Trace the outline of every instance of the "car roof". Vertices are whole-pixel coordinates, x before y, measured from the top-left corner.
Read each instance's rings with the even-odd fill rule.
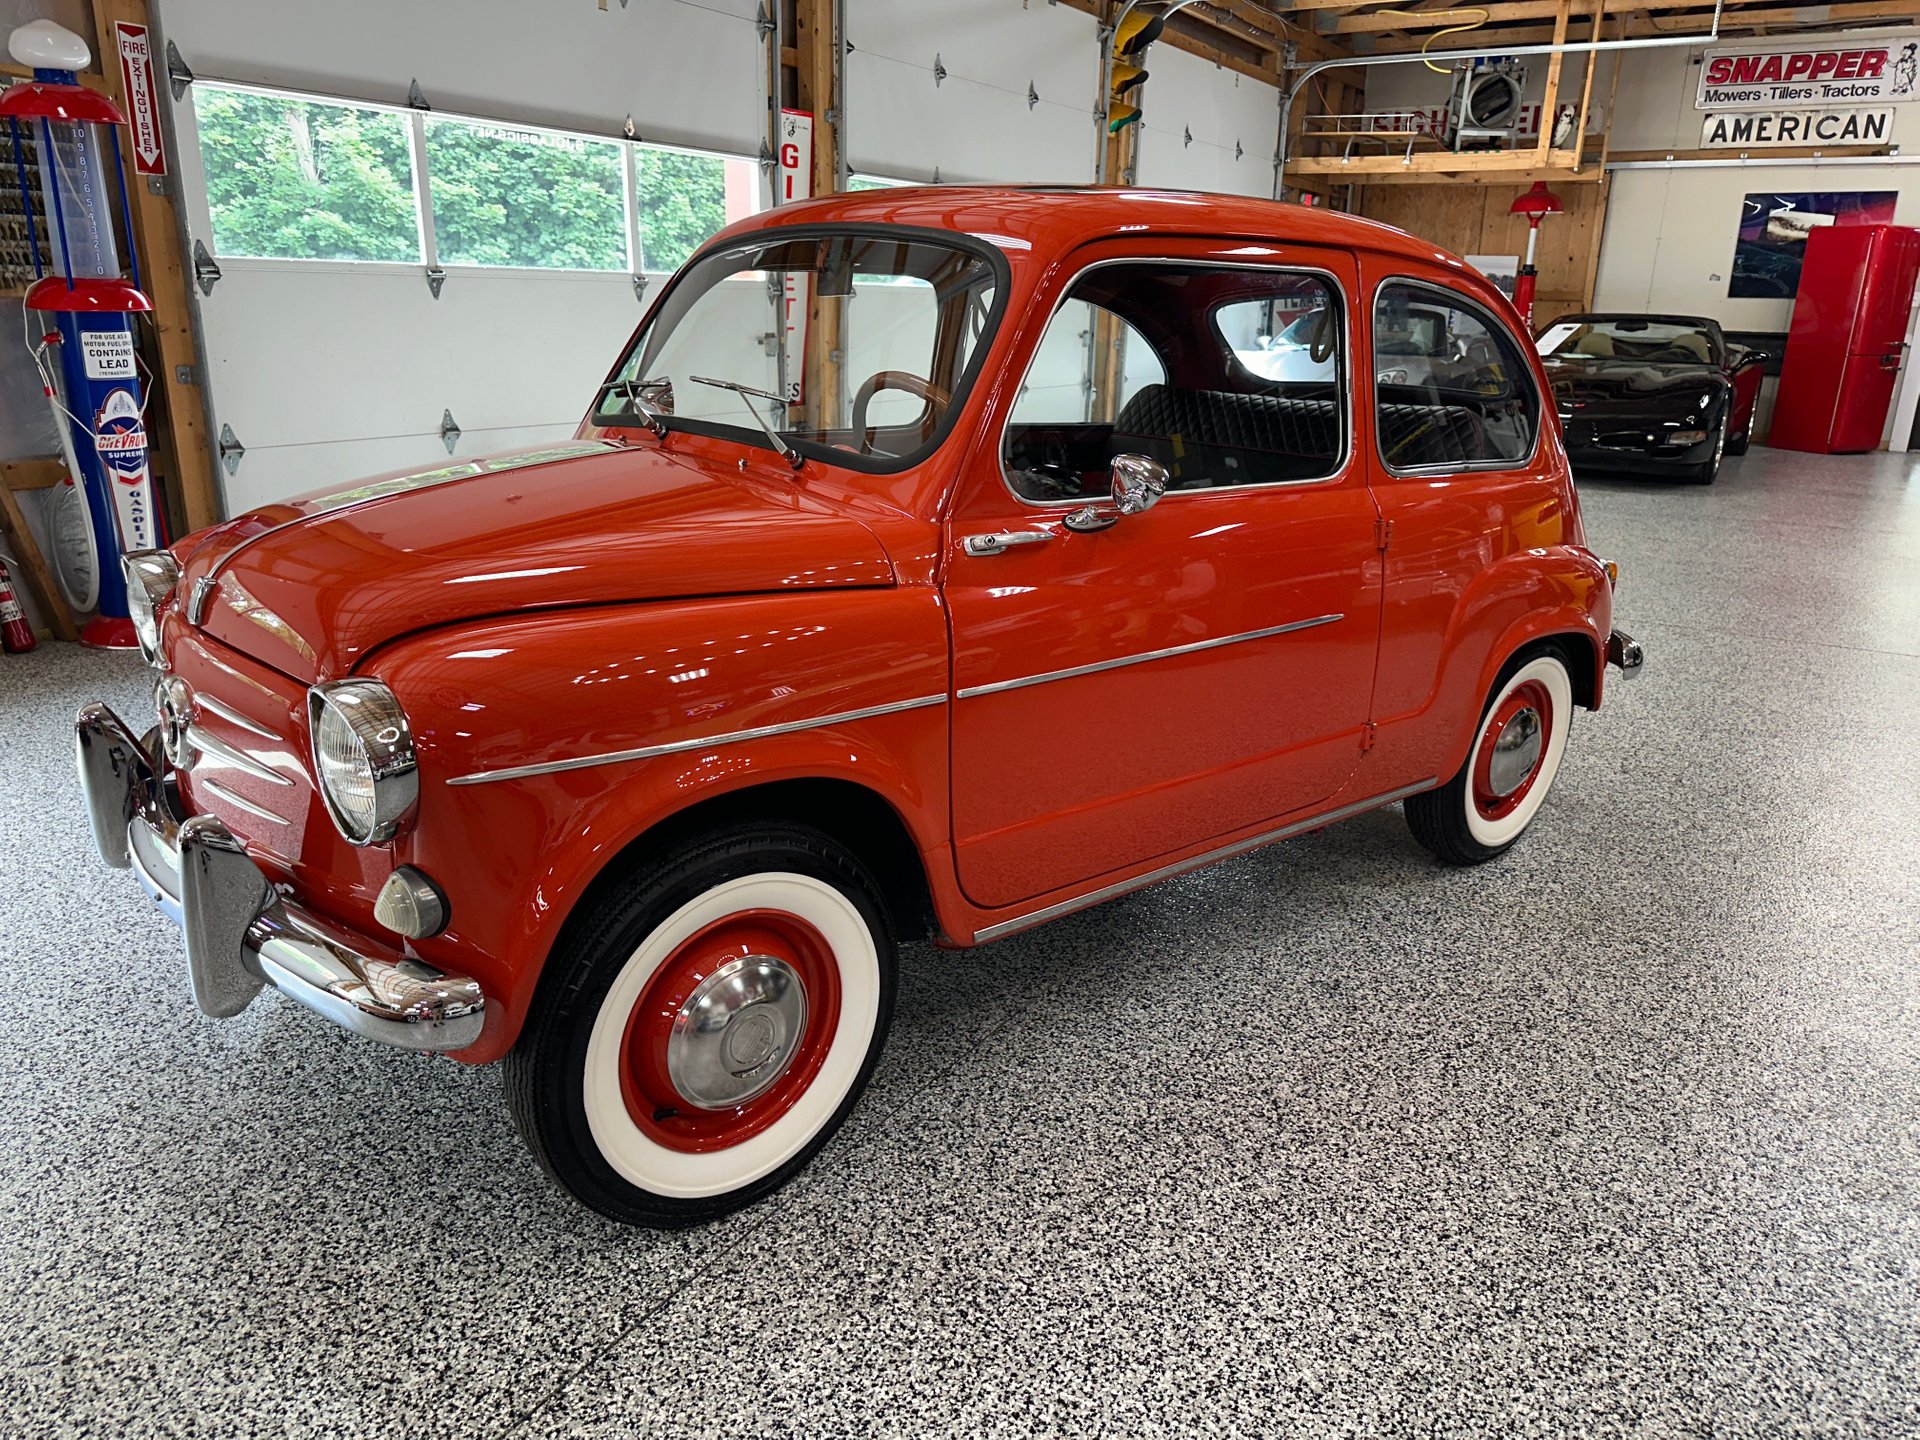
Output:
[[[722,232],[731,237],[781,225],[809,223],[888,223],[962,232],[992,241],[1013,259],[1020,250],[1043,250],[1054,256],[1088,242],[1120,235],[1149,234],[1211,236],[1363,249],[1438,265],[1479,277],[1462,260],[1395,227],[1322,208],[1230,194],[1097,186],[938,186],[892,187],[842,193],[767,210]]]

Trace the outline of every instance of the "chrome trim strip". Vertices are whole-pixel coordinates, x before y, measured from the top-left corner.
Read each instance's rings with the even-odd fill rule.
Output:
[[[1317,814],[1281,827],[1095,890],[977,931],[973,937],[974,943],[985,943],[1098,904],[1121,895],[1244,853],[1262,846],[1372,810],[1436,787],[1440,783],[1436,776],[1323,813]]]
[[[221,762],[268,782],[284,786],[292,786],[294,781],[193,725],[188,724],[184,740],[188,747],[214,757]]]
[[[570,759],[474,773],[451,778],[445,782],[451,786],[480,784],[523,778],[668,755],[709,747],[743,742],[873,718],[945,703],[949,697],[941,693],[814,718],[751,728],[716,735]]]
[[[225,803],[262,819],[282,825],[290,825],[291,821],[267,808],[241,796],[211,777],[200,777],[195,782],[195,790],[209,793]]]
[[[965,688],[957,692],[957,698],[966,699],[1112,670],[1146,662],[1175,657],[1330,624],[1345,618],[1343,612],[1280,625],[1065,669]]]
[[[193,698],[197,708],[207,711],[235,726],[263,738],[285,743],[285,738],[259,723],[248,718],[229,706],[203,693],[196,692]]]

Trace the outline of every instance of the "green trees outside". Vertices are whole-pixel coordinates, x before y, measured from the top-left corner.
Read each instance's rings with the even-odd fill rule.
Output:
[[[217,250],[221,255],[418,262],[421,258],[414,202],[409,141],[405,119],[395,114],[195,85],[195,105]]]
[[[649,271],[677,270],[700,244],[727,224],[723,160],[715,157],[643,147],[635,151],[636,175],[643,268]]]
[[[199,85],[194,95],[217,252],[223,256],[421,262],[407,117],[390,112]],[[430,116],[426,122],[426,151],[438,254],[442,263],[598,270],[628,269],[620,143]],[[727,221],[724,159],[642,146],[634,151],[643,268],[652,271],[674,270]]]
[[[429,118],[426,123],[426,150],[438,253],[441,263],[623,271],[628,266],[620,144],[449,119]]]

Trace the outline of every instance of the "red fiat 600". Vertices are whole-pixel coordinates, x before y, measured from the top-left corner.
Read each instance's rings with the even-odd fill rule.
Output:
[[[359,1034],[480,1064],[504,1058],[515,1119],[535,1155],[581,1201],[621,1220],[674,1225],[714,1216],[778,1187],[828,1139],[868,1081],[889,1023],[899,936],[974,946],[1267,842],[1399,800],[1419,841],[1453,865],[1492,859],[1534,820],[1560,765],[1574,710],[1599,706],[1608,662],[1634,674],[1640,647],[1611,628],[1611,569],[1588,551],[1543,372],[1501,295],[1457,259],[1387,228],[1305,208],[1174,193],[922,188],[786,206],[723,232],[664,288],[572,443],[377,480],[262,509],[127,563],[159,718],[143,737],[101,705],[78,717],[79,761],[99,847],[182,925],[194,997],[210,1015],[236,1014],[266,983]],[[1125,752],[1080,764],[1052,740],[1092,734],[1125,715]]]

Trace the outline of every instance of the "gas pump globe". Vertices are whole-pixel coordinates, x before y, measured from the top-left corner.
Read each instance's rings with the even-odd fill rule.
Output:
[[[93,614],[82,629],[81,643],[103,648],[136,647],[119,558],[164,543],[145,431],[143,390],[137,366],[133,316],[153,307],[139,287],[137,258],[125,279],[111,217],[111,192],[116,190],[128,236],[132,231],[117,128],[128,122],[108,97],[78,85],[76,73],[91,61],[83,38],[49,21],[34,21],[12,31],[8,48],[16,62],[32,68],[35,79],[0,90],[0,102],[26,217],[36,279],[23,300],[26,337],[60,430],[68,480],[54,491],[49,518],[58,583],[77,612]],[[48,246],[43,254],[36,229],[35,199],[47,224]],[[104,131],[112,171],[102,157]]]

